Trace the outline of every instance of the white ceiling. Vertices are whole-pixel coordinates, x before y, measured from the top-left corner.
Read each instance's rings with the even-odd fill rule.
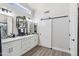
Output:
[[[62,6],[62,4],[65,5],[67,5],[67,3],[19,3],[25,7],[36,11],[37,10],[42,9],[46,9],[46,8],[50,9],[50,8],[58,6]]]
[[[43,9],[48,6],[51,7],[53,7],[51,6],[55,4],[53,3],[19,3],[25,7],[33,10],[36,11],[40,9]]]
[[[58,13],[60,13],[59,10],[62,12],[62,10],[65,12],[66,12],[68,7],[68,3],[21,3],[21,5],[23,5],[25,7],[35,11],[35,12],[38,11],[44,13],[46,11],[48,11],[53,14],[53,12]],[[65,10],[63,10],[63,9],[64,9]]]
[[[34,11],[34,14],[37,21],[38,17],[39,19],[44,18],[46,18],[50,16],[51,17],[60,16],[64,15],[68,15],[69,13],[69,9],[68,11],[69,7],[69,4],[67,3],[19,3],[25,7],[30,9]],[[49,13],[44,13],[47,11],[49,11]]]

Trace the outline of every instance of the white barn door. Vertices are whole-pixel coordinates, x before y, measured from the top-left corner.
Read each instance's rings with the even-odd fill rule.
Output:
[[[52,48],[64,51],[69,52],[70,44],[69,31],[69,21],[68,17],[62,17],[64,18],[53,19],[52,23],[53,21],[53,28],[52,26],[53,30],[53,36],[52,34],[53,38],[52,36],[53,40],[52,38],[53,43]]]

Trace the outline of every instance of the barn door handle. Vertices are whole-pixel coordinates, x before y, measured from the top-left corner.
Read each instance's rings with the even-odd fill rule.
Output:
[[[75,39],[70,39],[73,41],[75,41]]]

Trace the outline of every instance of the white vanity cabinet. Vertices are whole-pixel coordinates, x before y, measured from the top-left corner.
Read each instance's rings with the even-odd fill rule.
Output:
[[[29,37],[25,38],[23,38],[22,41],[22,52],[26,50],[28,50],[29,42],[29,38],[28,40]]]
[[[18,41],[14,41],[5,43],[2,44],[2,54],[3,56],[7,56],[14,55],[12,56],[16,55],[20,55],[19,54],[21,50],[21,40],[16,40]]]
[[[29,37],[22,39],[22,52],[21,50],[22,54],[23,54],[27,52],[37,45],[38,45],[38,35],[30,35]]]
[[[34,35],[23,36],[16,38],[18,37],[9,39],[3,39],[7,41],[2,41],[2,55],[5,56],[17,56],[22,55],[30,50],[37,45],[38,45],[38,35],[36,34],[32,34]]]

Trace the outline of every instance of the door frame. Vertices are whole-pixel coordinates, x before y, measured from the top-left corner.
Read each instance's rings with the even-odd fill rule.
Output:
[[[69,11],[70,21],[70,35],[71,33],[70,40],[70,50],[71,56],[77,56],[78,54],[78,49],[77,51],[78,47],[78,41],[77,43],[78,39],[78,7],[77,3],[70,3],[69,7]]]
[[[1,37],[1,26],[0,28],[0,56],[2,56],[2,48]]]
[[[77,44],[78,42],[77,49],[78,53],[77,53],[79,57],[79,6],[78,8],[78,35]]]

